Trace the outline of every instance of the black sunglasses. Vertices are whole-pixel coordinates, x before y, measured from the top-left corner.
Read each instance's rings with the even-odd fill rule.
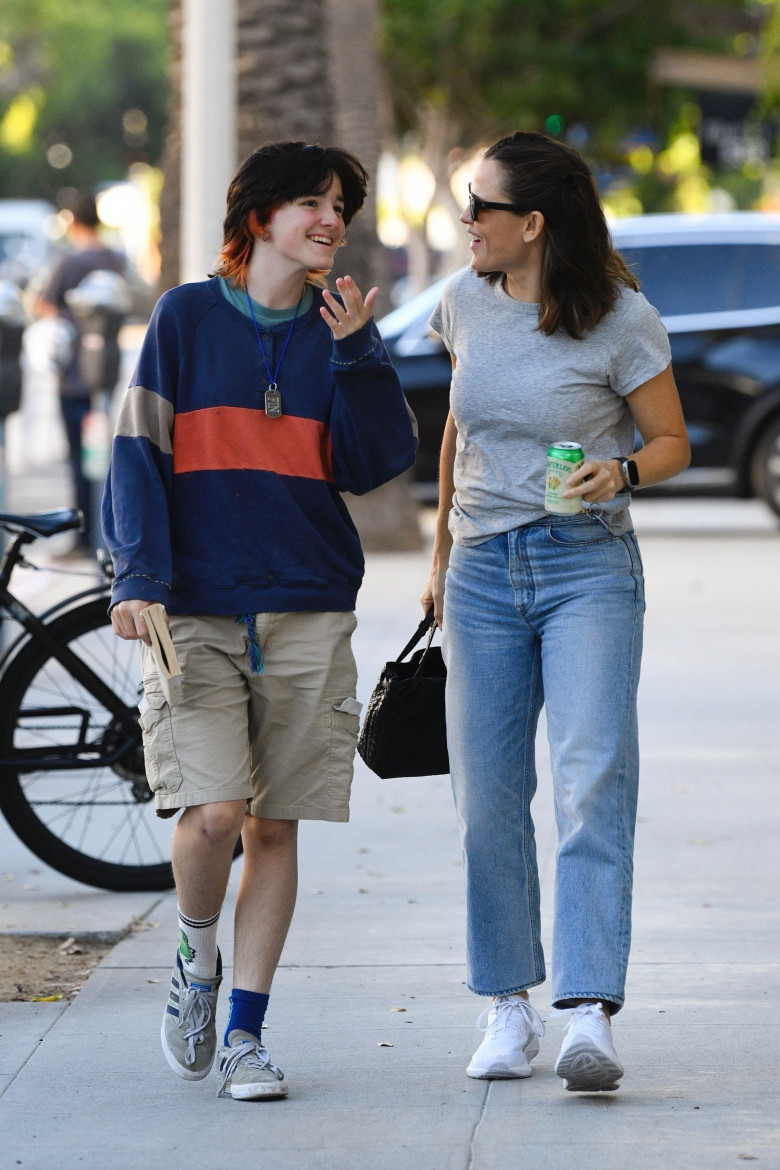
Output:
[[[516,214],[526,214],[526,209],[516,204],[488,201],[484,200],[473,194],[470,183],[468,186],[469,198],[469,211],[471,220],[475,222],[477,221],[480,211],[489,209],[504,210],[510,211]]]

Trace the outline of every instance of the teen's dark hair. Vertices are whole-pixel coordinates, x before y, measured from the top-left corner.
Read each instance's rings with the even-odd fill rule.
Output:
[[[539,311],[539,330],[550,336],[560,328],[576,339],[593,327],[614,307],[621,285],[637,290],[640,283],[613,246],[596,186],[586,163],[576,150],[546,135],[535,132],[518,132],[501,139],[486,151],[484,157],[499,162],[503,175],[502,185],[508,201],[526,210],[541,212],[545,220],[546,241],[542,269],[542,287]],[[504,277],[501,272],[480,273],[493,285]]]
[[[227,197],[227,212],[223,227],[223,245],[215,266],[215,273],[241,287],[246,281],[246,270],[257,238],[277,207],[305,196],[325,194],[336,175],[341,182],[344,205],[343,219],[347,226],[363,205],[367,192],[368,174],[356,157],[345,150],[297,142],[267,143],[253,151],[240,166],[229,187]],[[309,279],[319,284],[317,273],[309,273]]]

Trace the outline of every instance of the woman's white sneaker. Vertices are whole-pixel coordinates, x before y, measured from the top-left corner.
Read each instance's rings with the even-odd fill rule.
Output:
[[[486,1033],[485,1038],[475,1053],[467,1069],[467,1074],[471,1077],[481,1079],[501,1079],[529,1077],[533,1073],[529,1062],[539,1054],[539,1040],[545,1033],[545,1026],[540,1016],[526,998],[516,995],[498,997],[478,1018],[477,1026]]]
[[[563,1043],[555,1068],[555,1073],[562,1078],[566,1090],[587,1092],[616,1090],[624,1073],[613,1044],[610,1020],[601,1003],[584,1003],[573,1009],[570,1019],[566,1026]]]

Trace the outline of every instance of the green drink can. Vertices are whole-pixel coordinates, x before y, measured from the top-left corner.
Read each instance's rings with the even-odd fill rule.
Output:
[[[560,441],[552,444],[547,452],[545,491],[545,510],[550,513],[565,514],[576,514],[582,511],[582,496],[564,499],[562,494],[566,489],[569,476],[584,463],[584,452],[578,442]]]

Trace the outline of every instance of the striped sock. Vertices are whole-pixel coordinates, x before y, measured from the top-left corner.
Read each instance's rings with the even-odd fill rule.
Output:
[[[180,907],[178,907],[180,934],[179,950],[185,970],[190,977],[212,980],[217,972],[217,931],[219,912],[209,919],[197,920],[184,915]]]
[[[230,998],[230,1013],[224,1037],[224,1044],[228,1046],[230,1033],[238,1029],[247,1032],[253,1036],[261,1043],[261,1035],[264,1017],[269,1000],[269,995],[264,993],[257,993],[233,987]]]

